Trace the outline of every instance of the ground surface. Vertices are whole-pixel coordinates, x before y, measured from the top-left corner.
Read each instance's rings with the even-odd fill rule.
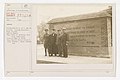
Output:
[[[68,58],[58,57],[54,56],[50,57],[49,56],[45,56],[43,44],[39,44],[41,45],[37,45],[37,63],[40,64],[110,64],[112,60],[110,59],[112,58],[105,58],[91,57],[77,56],[69,55]]]

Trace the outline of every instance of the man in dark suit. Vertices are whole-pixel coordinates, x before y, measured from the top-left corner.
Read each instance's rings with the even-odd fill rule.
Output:
[[[63,57],[67,58],[68,56],[68,52],[67,48],[68,42],[69,38],[68,40],[69,37],[67,33],[66,32],[66,28],[62,28],[62,32],[61,41],[63,54]]]
[[[61,30],[59,30],[61,29],[57,30],[57,38],[56,42],[57,48],[57,52],[61,58],[62,55],[62,51],[61,40]]]
[[[47,56],[47,51],[49,44],[49,38],[48,29],[45,29],[45,33],[43,37],[44,43],[45,52],[45,56]]]
[[[49,50],[49,56],[53,56],[54,53],[56,57],[57,53],[57,48],[56,44],[57,34],[55,33],[55,29],[52,29],[52,34],[49,35],[49,47],[48,52]]]

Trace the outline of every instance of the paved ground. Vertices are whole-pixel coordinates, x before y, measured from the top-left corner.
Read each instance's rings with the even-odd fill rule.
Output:
[[[102,58],[90,57],[76,56],[72,56],[70,54],[68,58],[58,57],[53,56],[51,57],[47,56],[43,56],[45,55],[44,50],[44,48],[42,44],[41,45],[37,45],[37,63],[40,64],[110,64],[111,62],[111,58]]]

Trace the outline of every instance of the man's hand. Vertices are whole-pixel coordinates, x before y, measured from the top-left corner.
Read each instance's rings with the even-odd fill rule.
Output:
[[[68,45],[68,43],[70,42],[66,41],[66,45]]]

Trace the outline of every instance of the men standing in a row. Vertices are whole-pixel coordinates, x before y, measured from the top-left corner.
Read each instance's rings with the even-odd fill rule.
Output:
[[[57,48],[56,44],[57,34],[55,33],[55,29],[52,29],[52,34],[49,35],[49,49],[48,47],[49,56],[53,56],[53,53],[56,57],[57,53]]]
[[[44,42],[45,52],[45,56],[47,56],[46,48],[47,49],[48,49],[49,56],[53,56],[53,53],[56,57],[58,53],[60,57],[61,56],[62,58],[62,56],[66,58],[68,57],[67,47],[68,43],[68,34],[66,32],[66,28],[62,28],[62,32],[61,34],[61,30],[58,30],[56,35],[55,30],[56,29],[52,29],[52,34],[49,35],[48,33],[48,29],[44,31],[46,32],[44,36]]]
[[[45,29],[45,33],[43,37],[44,43],[45,52],[45,56],[47,56],[47,50],[49,46],[49,38],[48,29]]]
[[[62,30],[61,43],[62,47],[63,57],[67,58],[68,56],[68,52],[67,48],[68,42],[69,38],[68,40],[69,37],[67,33],[66,32],[66,28],[63,28]]]

